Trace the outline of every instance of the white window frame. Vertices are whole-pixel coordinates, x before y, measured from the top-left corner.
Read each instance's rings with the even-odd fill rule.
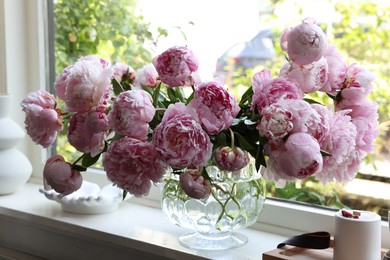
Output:
[[[47,38],[45,32],[46,14],[44,13],[46,0],[0,0],[0,55],[4,58],[0,60],[0,72],[1,82],[0,91],[4,89],[14,97],[11,117],[23,127],[24,116],[19,105],[21,100],[26,96],[28,92],[46,88],[48,83],[46,43]],[[310,232],[322,230],[328,231],[333,234],[334,217],[335,211],[289,203],[268,199],[263,213],[253,228],[264,231],[287,236],[298,234],[304,232]],[[21,143],[19,147],[29,158],[33,166],[33,175],[29,182],[42,183],[42,171],[47,151],[32,143],[27,136]],[[102,171],[91,170],[86,173],[86,179],[94,181],[102,185],[108,180]],[[159,189],[154,187],[149,197],[138,200],[145,204],[159,207]],[[382,247],[390,247],[390,233],[388,229],[388,223],[382,221]]]

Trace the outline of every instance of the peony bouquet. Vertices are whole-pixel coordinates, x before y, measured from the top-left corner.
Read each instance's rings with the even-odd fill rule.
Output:
[[[198,60],[192,51],[185,46],[172,47],[155,58],[153,64],[148,64],[136,71],[129,65],[117,63],[113,64],[94,55],[80,58],[76,63],[65,68],[55,82],[56,97],[63,101],[64,106],[60,109],[55,96],[45,91],[37,91],[29,94],[20,104],[26,115],[25,123],[27,132],[34,142],[46,148],[53,144],[59,132],[65,128],[68,142],[83,154],[73,162],[67,162],[60,154],[53,155],[46,162],[43,173],[45,189],[53,189],[57,192],[66,195],[78,190],[83,182],[81,172],[86,170],[101,158],[108,180],[125,191],[137,196],[147,195],[152,184],[159,183],[168,169],[179,175],[181,188],[192,198],[203,198],[210,194],[213,180],[205,170],[206,166],[215,165],[222,169],[238,175],[254,156],[256,167],[266,180],[275,182],[280,188],[288,182],[313,176],[324,183],[332,181],[346,182],[354,178],[361,162],[367,154],[373,151],[374,142],[379,133],[377,129],[377,104],[366,99],[372,88],[374,76],[357,64],[348,65],[339,51],[333,46],[328,44],[325,35],[312,18],[308,18],[298,25],[283,31],[280,40],[282,50],[286,52],[287,61],[275,78],[267,68],[254,74],[251,87],[238,99],[230,94],[221,77],[205,82],[198,73]],[[329,107],[309,98],[309,94],[317,91],[325,93],[334,103]]]

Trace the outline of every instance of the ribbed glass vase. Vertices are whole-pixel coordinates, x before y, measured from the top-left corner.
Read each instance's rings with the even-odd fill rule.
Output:
[[[186,195],[179,184],[179,175],[171,173],[167,174],[164,180],[163,185],[162,209],[165,214],[172,223],[183,228],[190,230],[191,232],[180,237],[179,241],[182,245],[192,249],[215,250],[222,250],[242,246],[248,241],[247,237],[235,231],[247,227],[255,223],[262,212],[265,200],[265,182],[255,168],[253,160],[238,173],[224,171],[215,166],[210,166],[206,169],[208,173],[213,180],[212,191],[211,195],[203,199],[194,199]]]

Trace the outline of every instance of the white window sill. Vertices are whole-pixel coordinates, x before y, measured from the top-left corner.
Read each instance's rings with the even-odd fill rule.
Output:
[[[161,259],[165,258],[174,259],[197,259],[202,258],[225,259],[261,259],[262,253],[276,248],[277,244],[285,240],[286,236],[279,235],[249,228],[239,231],[249,237],[249,242],[242,247],[224,251],[198,251],[185,248],[178,243],[178,237],[187,231],[171,224],[165,217],[160,209],[140,204],[142,200],[132,199],[122,204],[118,210],[111,213],[96,215],[81,215],[65,213],[61,209],[60,204],[45,198],[38,190],[42,185],[27,183],[22,189],[11,195],[0,196],[0,258],[2,252],[9,252],[9,248],[16,250],[11,252],[23,254],[23,259],[37,259],[32,256],[37,256],[52,259]],[[28,258],[26,253],[32,255]]]

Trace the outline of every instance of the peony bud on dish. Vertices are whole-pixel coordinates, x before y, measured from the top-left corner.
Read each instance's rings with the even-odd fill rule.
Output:
[[[67,195],[72,193],[76,191],[81,187],[83,180],[82,176],[78,170],[73,169],[71,164],[65,161],[63,157],[59,155],[54,155],[48,159],[45,165],[43,172],[44,182],[44,186],[45,190],[53,189],[57,192],[63,195]]]

